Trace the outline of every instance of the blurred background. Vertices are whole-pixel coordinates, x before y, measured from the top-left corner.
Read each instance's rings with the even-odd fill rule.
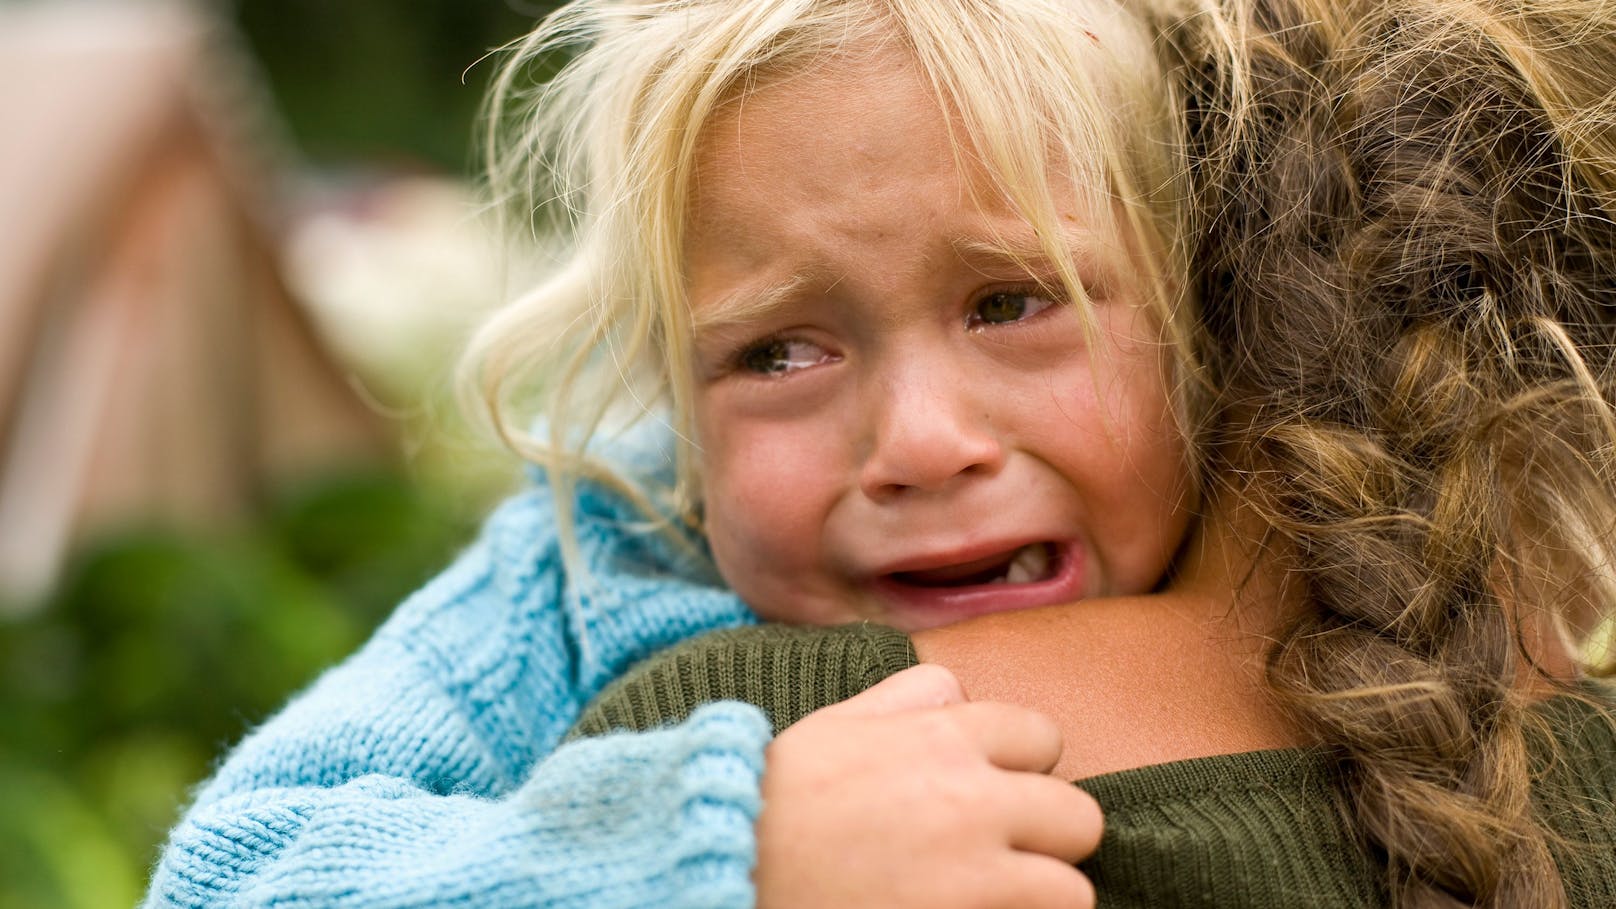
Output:
[[[195,0],[0,0],[0,908],[128,906],[138,899],[160,839],[221,751],[326,666],[357,646],[392,607],[464,546],[490,501],[514,483],[519,467],[457,415],[448,378],[469,325],[506,295],[511,254],[481,217],[472,139],[478,102],[494,67],[483,55],[522,33],[553,4],[502,0]]]

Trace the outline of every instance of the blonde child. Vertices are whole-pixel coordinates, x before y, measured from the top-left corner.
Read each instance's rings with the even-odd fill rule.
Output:
[[[555,277],[488,325],[476,359],[501,425],[531,425],[522,392],[542,376],[547,439],[512,438],[549,481],[500,508],[471,552],[401,607],[369,643],[235,749],[174,832],[152,882],[148,904],[748,905],[785,899],[756,864],[772,828],[758,821],[760,777],[781,759],[950,790],[1001,810],[994,819],[942,812],[904,835],[826,856],[816,874],[873,866],[902,878],[950,869],[976,885],[935,891],[916,905],[1087,905],[1093,894],[1071,863],[1093,849],[1100,823],[1091,799],[1045,775],[1058,751],[1048,719],[1002,704],[938,704],[929,688],[867,702],[888,735],[935,743],[917,764],[896,750],[770,744],[770,725],[749,705],[714,704],[675,728],[556,747],[585,702],[634,660],[705,630],[769,619],[820,624],[870,619],[907,630],[1087,598],[1144,593],[1159,585],[1190,525],[1196,497],[1181,420],[1192,385],[1166,352],[1185,348],[1184,137],[1143,16],[1108,0],[709,0],[661,3],[594,0],[567,6],[530,37],[499,87],[499,105],[527,109],[495,177],[545,186],[569,251]],[[855,825],[899,805],[774,784],[763,815],[797,804]],[[655,442],[613,462],[601,457],[600,425],[625,413],[671,428],[671,455]],[[579,52],[556,79],[527,89],[521,61],[561,49]],[[871,890],[866,904],[902,906]]]
[[[1616,523],[1616,136],[1609,74],[1616,70],[1616,25],[1605,3],[1420,0],[1254,0],[1199,11],[1167,31],[1191,132],[1203,360],[1214,394],[1203,419],[1209,504],[1165,592],[997,614],[906,635],[884,630],[756,629],[699,640],[641,667],[585,716],[587,729],[678,718],[680,702],[737,694],[785,717],[830,701],[786,694],[827,689],[826,652],[865,684],[923,658],[953,670],[973,696],[1017,702],[1054,716],[1067,738],[1055,774],[1077,778],[1105,808],[1105,842],[1085,866],[1105,907],[1606,907],[1616,902],[1616,731],[1609,623],[1616,609],[1612,548]],[[794,805],[770,806],[762,819],[810,870],[822,845],[898,837],[945,800],[910,791],[908,809],[877,823],[831,825]],[[777,747],[843,742],[923,754],[912,737],[890,738],[851,702],[816,712],[782,732]],[[835,905],[842,882],[784,862],[761,836],[760,881],[809,905]],[[814,779],[829,792],[884,792],[892,783],[771,759],[765,790]],[[960,881],[946,868],[930,876],[858,879],[900,897]],[[947,682],[891,679],[868,694],[929,684],[946,699]]]

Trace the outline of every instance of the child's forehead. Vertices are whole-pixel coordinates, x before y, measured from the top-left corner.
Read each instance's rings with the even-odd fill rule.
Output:
[[[764,159],[835,160],[841,164],[838,179],[868,179],[877,187],[882,177],[899,173],[911,183],[924,176],[989,209],[1019,207],[1011,196],[1019,190],[1024,199],[1034,182],[1053,196],[1062,217],[1092,221],[1109,211],[1110,199],[1097,148],[1093,156],[1077,161],[1065,159],[1040,136],[1011,138],[991,136],[941,95],[937,80],[925,72],[908,49],[888,44],[835,54],[751,81],[746,90],[715,109],[701,126],[693,150],[692,182],[686,201],[692,221],[702,218],[704,204],[716,196],[772,192],[769,187],[748,186]],[[986,162],[979,138],[1000,144],[1039,145],[1037,157],[1047,162],[1042,179],[996,173]],[[883,141],[894,132],[909,140],[896,145]],[[962,241],[962,249],[982,246]]]
[[[692,259],[724,262],[725,285],[742,284],[737,300],[725,304],[703,294],[718,322],[751,321],[836,280],[859,259],[858,232],[910,231],[911,242],[895,248],[878,236],[869,237],[875,248],[903,250],[889,268],[931,267],[980,272],[985,276],[1054,278],[1070,264],[1086,277],[1112,273],[1121,249],[1111,198],[1104,185],[1078,185],[1073,175],[1052,169],[1041,179],[1014,184],[994,174],[961,142],[967,132],[938,99],[935,89],[908,55],[890,51],[833,66],[827,63],[757,89],[715,117],[703,140],[687,210],[684,248],[687,279]],[[1042,236],[1024,212],[1047,203]],[[886,217],[882,206],[925,213],[912,219]],[[694,280],[686,289],[700,293],[703,282]]]
[[[836,80],[850,73],[879,71],[899,81],[921,70],[912,48],[890,31],[884,29],[858,36],[850,36],[831,47],[812,52],[782,53],[746,68],[731,78],[722,90],[715,109],[720,112],[732,111],[745,105],[754,96],[760,93],[781,92],[800,97],[835,96]]]
[[[880,46],[839,48],[829,55],[757,69],[730,89],[701,126],[697,149],[698,156],[713,154],[742,136],[766,141],[798,127],[811,131],[861,120],[888,121],[896,115],[906,119],[933,121],[945,128],[953,126],[944,106],[910,51],[886,43]]]

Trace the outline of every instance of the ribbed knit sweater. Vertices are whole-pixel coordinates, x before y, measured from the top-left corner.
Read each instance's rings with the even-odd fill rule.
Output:
[[[644,518],[617,497],[587,484],[578,495],[577,538],[592,586],[572,584],[563,573],[550,493],[540,485],[506,502],[487,522],[479,539],[452,567],[406,601],[359,652],[332,670],[234,749],[173,832],[150,883],[146,906],[205,906],[750,907],[759,778],[770,727],[756,707],[734,703],[705,706],[676,728],[557,746],[584,706],[610,679],[654,650],[707,630],[754,622],[749,612],[688,551],[641,529]]]
[[[1337,809],[1337,765],[1321,750],[1281,749],[1185,760],[1077,780],[1105,810],[1105,831],[1098,852],[1081,866],[1094,882],[1104,909],[1297,909],[1359,909],[1386,904],[1381,868]],[[707,708],[699,705],[718,699],[739,699],[761,706],[777,730],[824,705],[841,700],[916,662],[910,639],[893,629],[867,624],[828,629],[764,627],[714,633],[654,657],[611,686],[580,720],[574,735],[601,735],[616,729],[651,729]],[[1575,699],[1560,696],[1539,706],[1551,719],[1563,760],[1535,778],[1536,807],[1565,842],[1553,846],[1573,905],[1582,909],[1616,908],[1616,733],[1591,707]]]

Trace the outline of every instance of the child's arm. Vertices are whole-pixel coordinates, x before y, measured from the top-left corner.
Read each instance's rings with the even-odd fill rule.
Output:
[[[579,539],[586,561],[602,582],[588,598],[572,595],[563,583],[548,494],[541,488],[506,503],[490,520],[479,542],[438,578],[406,602],[361,651],[333,670],[236,749],[175,830],[155,872],[147,902],[152,905],[415,905],[458,901],[478,905],[608,906],[657,905],[688,876],[712,881],[710,905],[750,905],[751,825],[767,726],[752,708],[720,704],[673,731],[570,745],[542,762],[588,699],[610,678],[650,651],[700,631],[749,621],[744,608],[725,590],[680,579],[689,570],[655,539],[622,531],[627,507],[588,490],[579,506]]]
[[[148,906],[283,906],[342,907],[463,905],[483,907],[750,907],[759,768],[768,725],[742,704],[704,707],[687,722],[670,730],[571,743],[538,765],[522,784],[503,794],[435,790],[397,777],[373,773],[336,786],[302,785],[242,792],[199,803],[175,831],[150,888]]]

